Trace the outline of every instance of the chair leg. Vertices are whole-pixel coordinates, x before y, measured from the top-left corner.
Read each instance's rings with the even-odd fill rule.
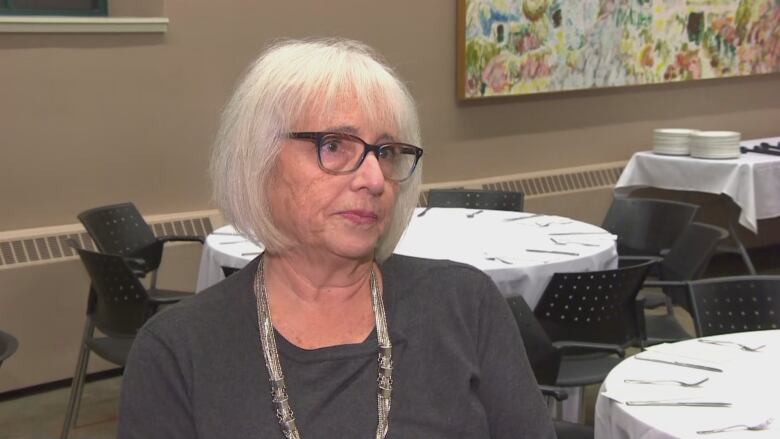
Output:
[[[561,408],[558,419],[575,423],[582,423],[584,416],[584,409],[582,405],[584,392],[584,386],[578,387],[565,387],[569,395],[569,398],[561,402]]]
[[[736,246],[736,251],[742,258],[747,268],[750,275],[755,275],[756,271],[752,262],[748,254],[746,249],[737,234],[734,220],[729,222],[729,227],[731,234],[732,238]]]
[[[673,315],[674,313],[673,307],[673,303],[670,297],[665,295],[665,305],[667,312],[668,315]]]
[[[94,331],[94,324],[88,316],[83,333],[80,350],[76,368],[74,373],[68,405],[66,411],[63,427],[60,438],[67,439],[69,435],[71,428],[75,426],[77,422],[81,399],[89,360],[90,350],[86,342],[92,335]]]
[[[560,419],[562,410],[562,401],[559,401],[554,398],[550,396],[545,396],[545,402],[547,406],[548,412],[552,419]]]
[[[155,290],[157,283],[158,270],[153,270],[151,274],[150,288]]]

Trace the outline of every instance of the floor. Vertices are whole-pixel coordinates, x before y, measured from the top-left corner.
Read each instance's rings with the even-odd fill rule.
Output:
[[[0,402],[0,439],[28,439],[59,438],[61,432],[70,390],[68,387],[11,400]],[[120,376],[91,382],[85,385],[79,419],[69,437],[75,439],[107,439],[116,437],[116,426],[118,399],[121,381]]]
[[[0,439],[35,439],[59,437],[69,394],[69,388],[63,388],[11,400],[0,401]],[[115,437],[118,399],[122,378],[116,377],[91,382],[86,384],[82,401],[81,414],[76,426],[70,434],[70,438],[110,439]],[[706,277],[742,274],[743,267],[738,259],[727,256],[714,259]],[[754,262],[760,274],[780,274],[775,254],[776,248],[767,253],[755,255]],[[585,393],[585,421],[592,425],[594,416],[594,405],[599,386],[589,386]],[[681,310],[676,310],[676,317],[692,332],[692,322],[689,315]]]

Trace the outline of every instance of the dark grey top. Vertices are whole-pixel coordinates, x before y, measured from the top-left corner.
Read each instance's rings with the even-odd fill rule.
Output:
[[[472,267],[447,261],[434,261],[394,255],[381,266],[388,325],[393,348],[394,380],[388,439],[555,438],[552,424],[527,361],[520,336],[509,309],[492,281],[482,272]],[[148,322],[136,338],[126,367],[121,398],[118,439],[193,438],[283,438],[271,405],[268,377],[261,351],[252,283],[257,261],[213,287],[160,313]],[[373,332],[363,343],[308,350],[298,348],[277,334],[277,341],[291,401],[302,438],[374,438],[377,419],[377,336]]]

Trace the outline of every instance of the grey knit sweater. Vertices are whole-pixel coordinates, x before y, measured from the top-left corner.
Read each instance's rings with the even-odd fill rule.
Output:
[[[434,438],[495,439],[522,438],[538,439],[555,438],[552,425],[528,364],[518,330],[503,298],[487,275],[472,267],[447,261],[434,261],[394,255],[381,266],[389,332],[394,348],[394,382],[388,439]],[[241,271],[209,289],[158,314],[145,325],[135,341],[126,368],[122,391],[118,433],[118,439],[193,438],[213,439],[262,438],[283,438],[271,406],[268,378],[259,343],[255,301],[251,285],[258,261],[254,261]],[[373,438],[377,422],[376,391],[377,361],[376,333],[372,333],[363,343],[308,350],[298,348],[277,334],[277,341],[291,401],[302,438]]]

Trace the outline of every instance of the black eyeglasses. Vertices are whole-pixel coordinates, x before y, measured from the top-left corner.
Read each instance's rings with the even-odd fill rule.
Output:
[[[333,174],[347,174],[356,171],[361,165],[369,152],[373,152],[377,158],[385,178],[394,181],[404,181],[412,175],[423,152],[421,148],[408,144],[393,142],[374,145],[368,143],[356,136],[343,133],[317,132],[295,132],[287,134],[289,138],[312,141],[316,147],[319,167],[324,171]]]

